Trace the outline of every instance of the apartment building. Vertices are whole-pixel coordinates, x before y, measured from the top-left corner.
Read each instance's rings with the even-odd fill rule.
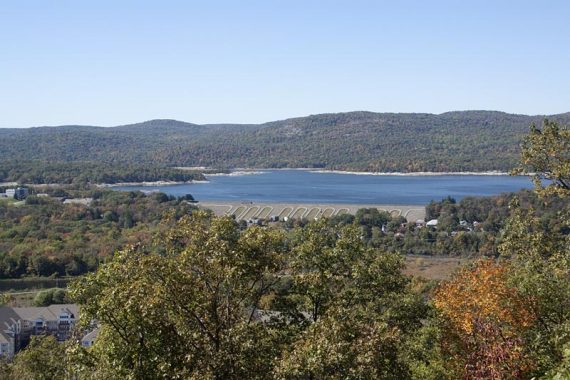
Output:
[[[17,352],[28,344],[32,336],[41,335],[54,335],[58,341],[63,341],[69,338],[74,327],[79,318],[79,310],[78,305],[72,304],[63,304],[44,307],[0,307],[0,355],[11,359]]]

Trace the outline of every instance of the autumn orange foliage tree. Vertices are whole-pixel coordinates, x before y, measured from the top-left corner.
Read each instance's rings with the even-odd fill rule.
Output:
[[[515,288],[508,285],[509,267],[508,263],[497,263],[491,260],[480,260],[471,267],[463,268],[450,280],[442,284],[436,289],[433,300],[435,306],[446,325],[447,334],[443,341],[444,349],[451,356],[458,372],[464,379],[521,379],[531,368],[531,364],[525,351],[524,332],[533,325],[535,318],[532,311],[531,300],[520,295]]]

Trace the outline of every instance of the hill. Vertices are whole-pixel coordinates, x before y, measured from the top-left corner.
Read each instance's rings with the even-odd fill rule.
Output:
[[[204,166],[220,168],[250,167],[267,168],[302,167],[373,171],[468,171],[509,170],[517,163],[520,140],[532,122],[539,124],[546,117],[564,124],[570,124],[570,113],[546,116],[530,116],[491,111],[462,111],[436,114],[354,112],[316,115],[254,125],[223,124],[200,125],[171,120],[154,120],[141,123],[107,128],[84,126],[68,126],[21,129],[0,129],[0,153],[5,160],[44,160],[60,162],[81,161],[94,161],[110,164],[137,164],[167,166]]]

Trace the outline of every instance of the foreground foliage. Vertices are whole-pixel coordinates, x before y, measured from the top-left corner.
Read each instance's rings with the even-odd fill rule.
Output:
[[[500,259],[509,259],[508,263],[502,260],[498,263],[483,261],[470,268],[462,270],[450,281],[441,285],[434,294],[434,305],[447,325],[444,329],[448,334],[442,341],[445,349],[455,356],[459,365],[455,372],[465,378],[477,379],[566,378],[568,373],[567,359],[570,346],[570,229],[570,189],[566,186],[570,137],[567,129],[546,121],[542,132],[533,126],[523,146],[522,160],[524,170],[534,171],[538,194],[544,208],[551,208],[551,219],[557,222],[557,228],[553,228],[535,207],[522,207],[517,197],[510,202],[512,213],[503,230],[499,247]],[[541,182],[543,178],[550,179],[547,183]]]
[[[420,297],[410,291],[407,279],[401,274],[402,262],[396,255],[378,253],[364,246],[355,227],[344,228],[339,234],[326,234],[326,223],[320,222],[300,233],[309,235],[299,241],[287,241],[281,231],[252,227],[241,233],[236,222],[228,218],[212,218],[200,212],[184,218],[162,237],[157,248],[141,247],[123,251],[110,263],[101,267],[97,273],[85,277],[73,287],[72,294],[83,306],[82,313],[86,320],[96,319],[103,326],[95,346],[89,354],[98,369],[101,364],[115,376],[138,378],[201,378],[226,379],[283,377],[288,378],[325,377],[335,375],[345,378],[389,374],[393,377],[411,373],[406,344],[420,327],[427,310]],[[384,358],[382,366],[373,371],[366,365],[373,358]],[[384,343],[393,348],[387,352]]]
[[[464,378],[490,379],[503,378],[507,375],[511,378],[520,378],[528,374],[532,367],[524,340],[524,333],[536,323],[531,297],[525,297],[515,288],[508,284],[510,266],[504,263],[495,263],[489,260],[484,260],[476,263],[473,267],[460,270],[453,279],[440,285],[434,295],[434,305],[441,314],[445,327],[446,334],[442,340],[443,348],[452,355],[458,372]]]

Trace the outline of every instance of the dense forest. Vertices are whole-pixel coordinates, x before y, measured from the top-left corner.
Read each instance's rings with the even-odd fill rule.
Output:
[[[317,115],[255,125],[198,125],[169,120],[155,120],[137,124],[107,128],[80,126],[47,127],[23,129],[0,129],[0,152],[4,158],[20,161],[45,160],[57,162],[92,161],[116,164],[140,164],[156,166],[203,166],[219,168],[252,167],[276,168],[287,167],[304,167],[374,171],[466,171],[509,170],[517,163],[521,141],[531,123],[540,124],[544,116],[528,116],[486,111],[466,111],[440,114],[404,114],[357,112]],[[547,116],[566,125],[570,122],[570,114]]]
[[[71,184],[81,186],[93,184],[110,184],[136,182],[134,183],[161,181],[185,182],[195,180],[206,180],[202,173],[152,165],[144,165],[133,163],[127,164],[73,161],[69,162],[10,160],[4,160],[0,168],[0,182],[15,182],[23,184]]]

